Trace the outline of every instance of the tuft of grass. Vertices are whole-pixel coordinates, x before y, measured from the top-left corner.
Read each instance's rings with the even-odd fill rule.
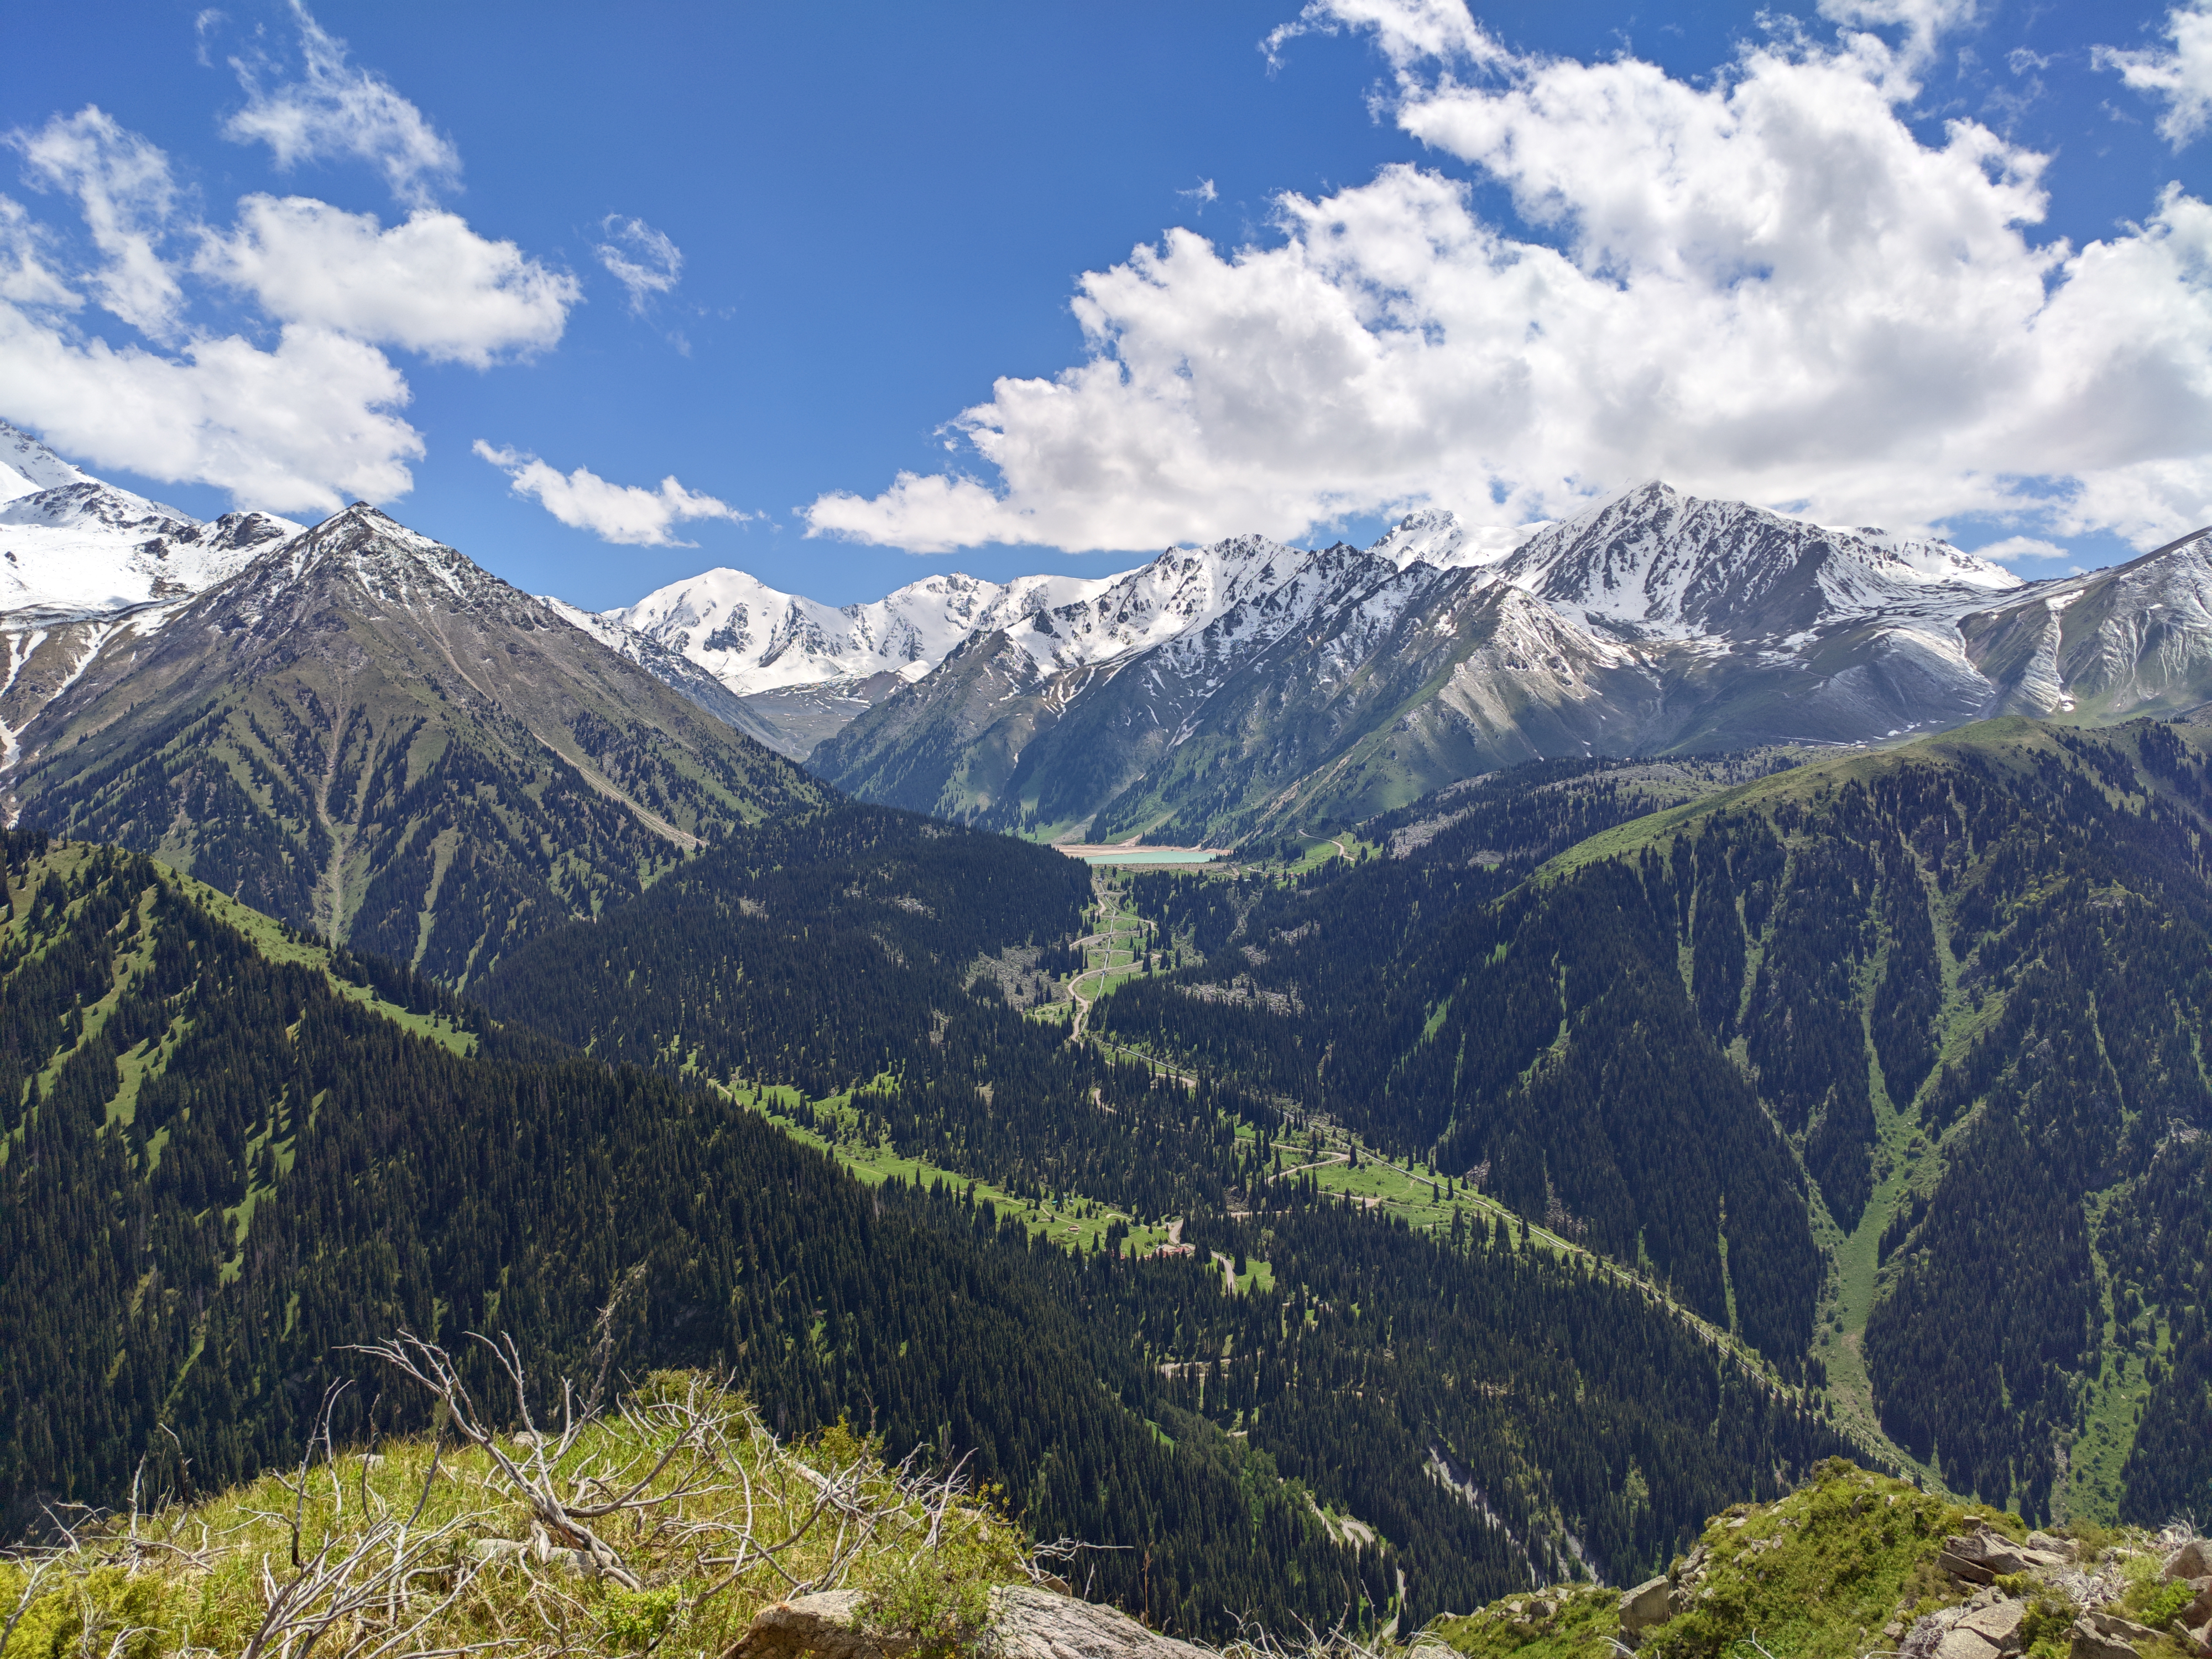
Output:
[[[1474,1613],[1432,1621],[1427,1632],[1469,1659],[1614,1659],[1620,1628],[1619,1591],[1598,1586],[1560,1586],[1506,1598]]]
[[[994,1584],[1033,1581],[1029,1540],[987,1494],[885,1462],[880,1444],[840,1425],[802,1443],[778,1443],[744,1399],[698,1374],[660,1373],[578,1435],[555,1473],[574,1504],[605,1504],[637,1488],[594,1528],[634,1584],[590,1566],[545,1532],[531,1504],[483,1452],[421,1436],[324,1455],[199,1504],[106,1517],[78,1528],[64,1547],[0,1560],[0,1626],[13,1619],[7,1659],[288,1659],[307,1652],[368,1659],[406,1654],[712,1656],[722,1653],[766,1605],[811,1589],[860,1589],[869,1625],[900,1634],[927,1652],[949,1654],[981,1633]]]

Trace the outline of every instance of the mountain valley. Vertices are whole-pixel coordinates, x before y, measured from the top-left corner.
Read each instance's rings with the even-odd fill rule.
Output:
[[[972,1480],[1029,1539],[1082,1540],[1080,1589],[1178,1634],[1224,1643],[1245,1626],[1408,1638],[1544,1587],[1638,1584],[1698,1544],[1709,1516],[1864,1467],[2030,1524],[2110,1527],[2212,1511],[2212,1091],[2203,1060],[2212,982],[2211,539],[2191,536],[2116,569],[2033,585],[1942,544],[1820,528],[1650,484],[1503,549],[1427,513],[1364,550],[1237,538],[1096,581],[931,580],[838,611],[720,571],[605,615],[532,596],[360,502],[310,528],[252,514],[204,524],[89,478],[9,428],[0,541],[23,586],[7,613],[5,905],[0,926],[0,1507],[12,1537],[47,1537],[62,1506],[179,1500],[290,1466],[319,1422],[325,1450],[433,1429],[361,1350],[408,1331],[444,1344],[483,1399],[500,1375],[462,1332],[511,1334],[532,1382],[693,1367],[740,1391],[791,1444],[850,1432],[895,1464]],[[1195,866],[1096,867],[1042,842],[1078,835],[1232,848]]]

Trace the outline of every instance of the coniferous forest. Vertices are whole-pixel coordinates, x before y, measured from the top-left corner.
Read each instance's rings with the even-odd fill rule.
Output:
[[[2212,1504],[2203,1029],[2212,980],[2212,773],[2198,730],[2146,721],[2090,735],[2008,720],[1882,754],[1825,759],[1777,751],[1689,763],[1549,762],[1459,787],[1370,823],[1322,860],[1103,878],[1056,852],[890,810],[831,801],[732,830],[635,896],[517,945],[461,996],[409,969],[271,921],[139,854],[9,831],[0,969],[0,1504],[12,1534],[34,1534],[60,1504],[114,1504],[137,1480],[206,1491],[294,1457],[330,1382],[352,1376],[333,1427],[358,1439],[422,1425],[351,1350],[395,1331],[510,1333],[547,1382],[583,1365],[600,1308],[615,1304],[622,1364],[726,1370],[787,1434],[845,1420],[990,1484],[1036,1536],[1081,1538],[1080,1586],[1183,1633],[1422,1621],[1540,1581],[1644,1577],[1730,1502],[1767,1498],[1839,1452],[2045,1519],[2083,1501],[2077,1444],[2136,1389],[2142,1418],[2112,1462],[2114,1516],[2145,1519]],[[1098,1000],[1085,1039],[1021,986],[1066,979],[1121,905],[1143,918],[1151,966]],[[799,1127],[830,1122],[915,1173],[859,1180]],[[1048,1203],[1129,1218],[1073,1249],[1032,1222]],[[1378,1162],[1423,1198],[1384,1201],[1353,1178]],[[1870,1299],[1844,1285],[1845,1259],[1873,1261]]]

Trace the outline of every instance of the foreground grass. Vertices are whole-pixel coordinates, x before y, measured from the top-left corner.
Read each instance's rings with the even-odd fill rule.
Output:
[[[870,1623],[910,1634],[925,1650],[951,1651],[982,1628],[993,1584],[1030,1582],[1028,1540],[987,1501],[885,1464],[878,1448],[840,1426],[796,1445],[778,1443],[744,1399],[695,1374],[656,1374],[617,1412],[585,1426],[568,1441],[501,1438],[497,1455],[445,1433],[325,1455],[199,1504],[111,1517],[77,1529],[72,1547],[0,1563],[0,1604],[8,1659],[197,1659],[201,1656],[412,1655],[720,1654],[766,1604],[809,1590],[859,1589]],[[539,1473],[582,1533],[569,1532],[529,1490]],[[586,1534],[601,1546],[597,1554],[572,1547]]]
[[[1693,1553],[1670,1572],[1684,1605],[1668,1622],[1644,1634],[1641,1659],[1853,1659],[1894,1651],[1916,1620],[1965,1602],[1974,1589],[1936,1567],[1945,1538],[1984,1525],[2020,1544],[2029,1537],[2021,1516],[1954,1501],[1836,1459],[1821,1465],[1812,1481],[1771,1504],[1738,1504],[1711,1519]],[[2079,1550],[2076,1570],[2001,1580],[1996,1593],[2027,1602],[2024,1659],[2059,1659],[2069,1650],[2074,1619],[2092,1603],[2161,1632],[2191,1592],[2160,1577],[2166,1550],[2151,1534],[2084,1525],[2061,1531]],[[1427,1632],[1469,1659],[1619,1659],[1620,1591],[1571,1585],[1508,1597],[1468,1616],[1437,1620]],[[2142,1659],[2185,1659],[2180,1644],[2165,1634],[2142,1646]]]

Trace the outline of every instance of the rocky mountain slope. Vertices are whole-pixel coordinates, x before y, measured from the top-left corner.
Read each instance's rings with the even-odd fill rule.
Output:
[[[76,663],[24,702],[4,781],[18,820],[148,851],[285,920],[374,949],[457,984],[487,969],[513,942],[637,890],[694,846],[763,813],[820,799],[819,786],[533,598],[361,503],[308,532],[276,544],[195,598],[78,621]],[[13,696],[40,661],[36,647],[25,653]]]
[[[1415,514],[1371,548],[1303,552],[1245,539],[1170,554],[1093,596],[968,641],[939,668],[869,708],[809,757],[814,769],[852,793],[1028,833],[1223,842],[1289,827],[1348,823],[1501,765],[1560,754],[1704,753],[1771,743],[1874,744],[2009,711],[2094,723],[2212,698],[2212,538],[2192,536],[2112,572],[2037,584],[1944,544],[1814,526],[1738,503],[1699,501],[1654,482],[1504,550],[1475,546],[1444,514]],[[1202,590],[1205,603],[1143,606],[1164,590]],[[1105,625],[1127,607],[1142,625]]]

